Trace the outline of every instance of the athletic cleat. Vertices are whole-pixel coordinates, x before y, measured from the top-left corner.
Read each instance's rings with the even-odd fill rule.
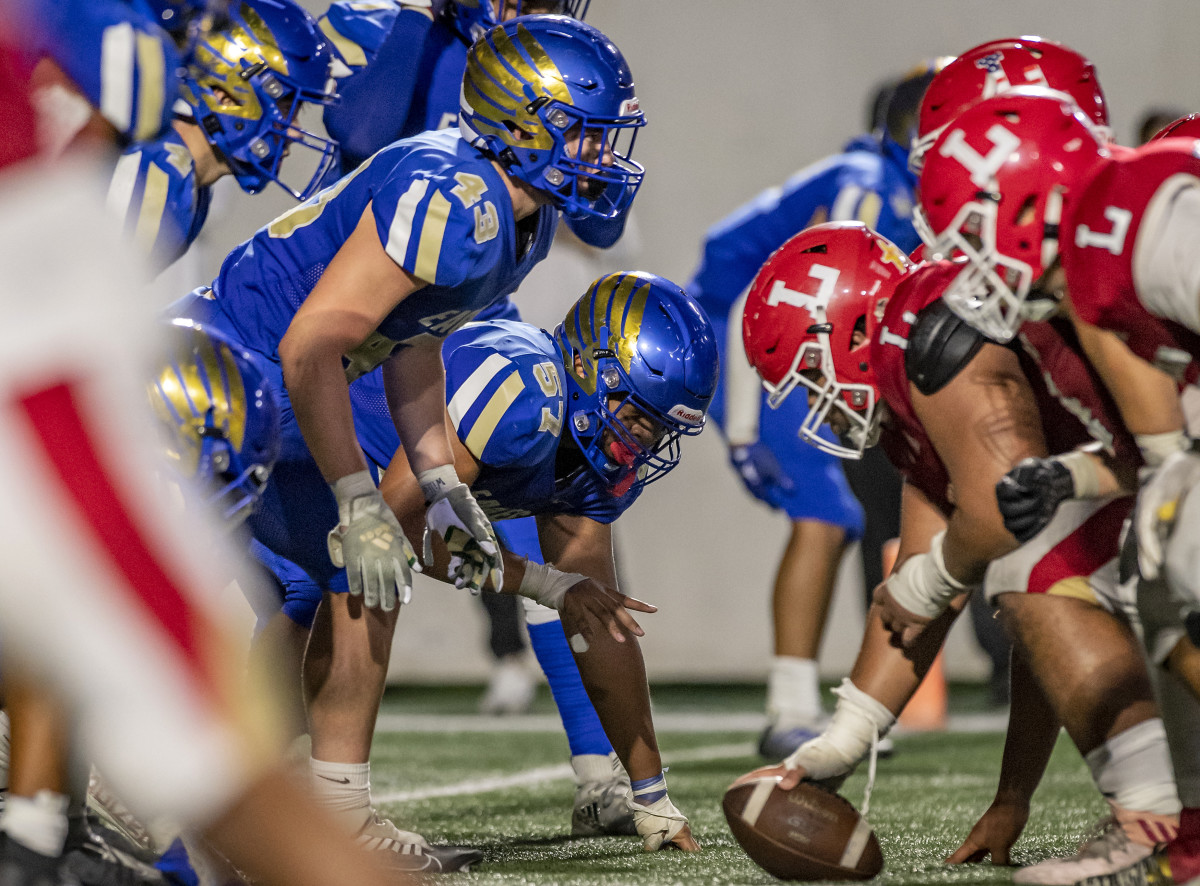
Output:
[[[776,763],[784,760],[803,744],[821,735],[822,729],[816,725],[795,725],[788,727],[780,727],[775,724],[768,724],[761,734],[758,744],[758,754],[769,762]]]
[[[102,777],[93,768],[89,778],[87,798],[87,823],[96,832],[97,824],[105,830],[120,835],[120,843],[110,839],[107,841],[129,852],[134,846],[138,851],[130,853],[144,861],[148,858],[155,858],[161,851],[147,827],[114,795]]]
[[[386,865],[393,871],[435,873],[468,872],[472,866],[483,860],[484,855],[481,850],[468,847],[446,846],[433,846],[418,834],[399,829],[389,820],[372,811],[371,817],[358,833],[355,840],[357,844],[370,851],[381,853]]]
[[[1013,874],[1013,884],[1036,884],[1040,886],[1070,886],[1084,880],[1113,875],[1123,870],[1135,867],[1152,855],[1153,847],[1134,842],[1116,819],[1110,817],[1101,822],[1095,834],[1083,842],[1076,854],[1070,857],[1051,859],[1020,869]]]
[[[492,715],[509,715],[526,713],[532,705],[536,692],[535,678],[519,659],[510,657],[500,661],[492,670],[488,686],[479,704],[480,713]]]
[[[632,791],[628,777],[615,754],[605,755],[576,755],[570,759],[577,780],[571,822],[572,836],[632,836],[637,834],[632,805]]]

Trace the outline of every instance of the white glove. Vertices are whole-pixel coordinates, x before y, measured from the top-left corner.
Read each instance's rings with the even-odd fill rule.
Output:
[[[1176,517],[1185,497],[1192,488],[1200,484],[1200,453],[1190,449],[1173,452],[1151,473],[1144,479],[1136,503],[1133,520],[1138,552],[1139,571],[1144,579],[1153,580],[1158,577],[1164,561],[1166,543],[1174,527]]]
[[[674,806],[669,797],[665,795],[648,806],[643,806],[634,801],[632,805],[636,829],[643,840],[644,851],[657,851],[676,837],[689,822],[687,818]]]
[[[477,596],[490,574],[495,591],[502,589],[503,563],[498,542],[491,524],[466,485],[459,481],[452,465],[444,465],[416,475],[428,504],[424,540],[424,551],[426,563],[432,560],[432,531],[442,538],[450,554],[449,574],[457,588],[466,587]]]
[[[402,593],[401,604],[409,602],[412,586],[411,569],[416,563],[416,556],[393,512],[386,504],[366,470],[338,479],[332,487],[339,509],[339,525],[328,533],[328,550],[333,565],[347,569],[350,594],[362,597],[364,606],[389,611],[396,607],[398,588]]]

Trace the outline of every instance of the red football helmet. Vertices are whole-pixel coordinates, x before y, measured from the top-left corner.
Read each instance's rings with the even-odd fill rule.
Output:
[[[878,389],[867,358],[869,343],[893,289],[912,267],[900,248],[857,221],[816,225],[801,232],[779,248],[759,271],[749,290],[743,317],[743,338],[747,355],[769,392],[768,403],[775,408],[800,384],[809,390],[810,409],[798,433],[809,443],[836,456],[855,459],[877,441],[879,428]],[[834,429],[842,442],[833,443],[819,435],[820,426],[828,421],[833,410],[837,410]]]
[[[1182,117],[1167,125],[1153,136],[1151,141],[1167,138],[1195,138],[1200,139],[1200,114],[1194,113]]]
[[[1056,307],[1043,297],[1029,298],[1033,285],[1058,256],[1058,225],[1073,188],[1097,162],[1109,156],[1107,148],[1075,103],[1052,91],[1022,88],[981,101],[957,117],[938,138],[927,155],[921,178],[922,209],[934,237],[931,252],[936,259],[961,254],[970,260],[947,289],[945,299],[954,312],[990,338],[1003,342],[1012,339],[1023,320],[1044,318]]]
[[[1077,52],[1059,43],[1038,37],[1027,36],[994,40],[974,47],[949,64],[934,77],[924,95],[918,119],[917,135],[910,153],[909,164],[912,171],[919,174],[927,151],[949,122],[974,102],[1024,86],[1033,86],[1062,92],[1071,98],[1102,133],[1105,141],[1111,138],[1105,99],[1092,63]]]

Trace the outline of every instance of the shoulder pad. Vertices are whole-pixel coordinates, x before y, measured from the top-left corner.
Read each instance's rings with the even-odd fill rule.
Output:
[[[920,310],[909,332],[905,358],[906,375],[924,396],[929,396],[940,390],[953,379],[989,339],[953,313],[943,299],[937,299]]]

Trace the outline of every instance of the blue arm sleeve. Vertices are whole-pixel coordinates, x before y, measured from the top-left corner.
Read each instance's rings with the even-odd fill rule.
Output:
[[[421,11],[405,8],[395,18],[393,25],[377,54],[366,67],[341,81],[339,87],[340,101],[326,109],[324,116],[325,128],[341,147],[344,172],[348,172],[377,151],[395,140],[405,125],[416,89],[423,45],[434,22]]]

